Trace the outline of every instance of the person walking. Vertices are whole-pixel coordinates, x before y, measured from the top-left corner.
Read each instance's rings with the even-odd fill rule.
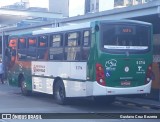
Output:
[[[3,68],[3,64],[1,60],[0,61],[0,79],[2,84],[4,84],[3,77],[4,69]]]

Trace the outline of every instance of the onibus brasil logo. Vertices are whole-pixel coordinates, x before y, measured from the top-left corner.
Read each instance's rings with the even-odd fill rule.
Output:
[[[117,60],[113,59],[107,61],[106,62],[105,66],[107,71],[115,71],[116,69],[117,64]]]

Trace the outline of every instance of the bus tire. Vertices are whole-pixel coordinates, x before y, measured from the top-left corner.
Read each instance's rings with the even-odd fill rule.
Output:
[[[20,82],[21,89],[21,93],[25,96],[27,96],[31,95],[31,91],[27,90],[26,83],[23,77]]]
[[[56,83],[54,89],[55,87],[54,92],[54,97],[56,101],[56,103],[60,104],[61,105],[65,105],[67,102],[65,90],[64,84],[62,80],[58,80]]]

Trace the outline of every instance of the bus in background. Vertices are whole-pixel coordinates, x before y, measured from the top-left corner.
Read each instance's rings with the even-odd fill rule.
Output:
[[[155,76],[153,80],[152,87],[151,86],[152,90],[151,88],[151,94],[148,95],[148,98],[153,99],[160,101],[160,34],[154,34],[153,37],[153,61],[152,70]]]
[[[145,94],[150,93],[152,78],[152,25],[144,22],[127,20],[104,20],[102,21],[98,21],[54,28],[43,30],[34,31],[28,34],[23,34],[23,32],[18,35],[10,35],[8,42],[8,51],[7,56],[9,60],[8,76],[9,84],[21,87],[21,90],[24,95],[29,95],[32,91],[55,95],[54,96],[58,104],[66,104],[68,98],[79,97],[93,97],[95,101],[104,101],[108,104],[114,101],[114,98],[118,95]]]

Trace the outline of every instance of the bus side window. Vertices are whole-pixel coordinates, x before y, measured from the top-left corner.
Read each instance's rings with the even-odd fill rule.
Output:
[[[47,50],[48,40],[48,36],[46,35],[42,35],[38,37],[38,43],[37,56],[38,59],[47,59]]]
[[[19,38],[18,41],[18,49],[22,49],[26,48],[26,39],[24,38]]]
[[[81,56],[80,58],[80,33],[76,32],[72,32],[74,33],[67,33],[66,36],[66,41],[65,45],[66,43],[65,48],[65,60],[73,61],[74,60],[80,60]]]
[[[28,38],[28,46],[29,48],[36,47],[36,43],[37,39],[35,37],[32,37]]]
[[[26,43],[26,39],[24,38],[19,38],[18,41],[18,59],[26,59],[26,50],[27,52],[26,47],[27,47]]]
[[[35,37],[29,37],[28,40],[28,46],[27,55],[27,59],[31,60],[35,60],[37,57],[36,53],[37,53],[36,47],[37,43],[37,38]]]
[[[90,31],[86,30],[88,31],[84,31],[83,35],[83,39],[82,50],[82,60],[87,60],[88,58],[90,46]]]
[[[50,45],[51,45],[49,52],[50,58],[50,60],[63,60],[63,39],[61,34],[57,34],[55,35],[51,35]]]
[[[8,56],[10,57],[8,57],[12,63],[15,62],[16,58],[16,54],[17,42],[17,38],[13,38],[9,40],[9,44],[8,45],[10,49],[10,53],[9,51],[10,54]]]
[[[9,41],[9,47],[12,49],[16,49],[17,45],[17,39],[15,38],[11,39]]]
[[[42,35],[38,37],[38,48],[46,48],[48,44],[48,36],[46,35]]]

